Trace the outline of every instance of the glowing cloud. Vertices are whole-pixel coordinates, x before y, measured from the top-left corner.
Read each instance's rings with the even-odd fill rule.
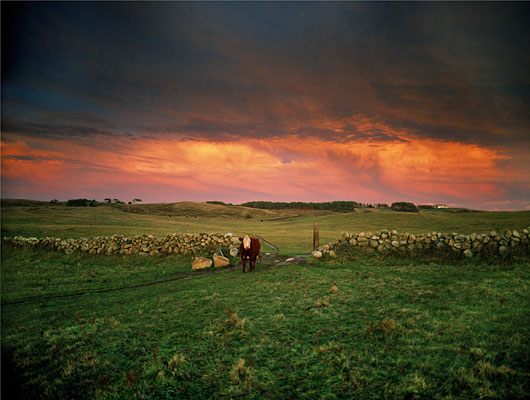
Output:
[[[69,142],[59,143],[41,139],[33,139],[28,143],[20,141],[2,143],[3,178],[21,183],[9,195],[24,195],[24,188],[29,188],[49,197],[57,197],[58,193],[78,194],[89,193],[97,187],[99,191],[128,186],[137,188],[143,182],[146,186],[161,185],[174,189],[175,199],[161,198],[154,193],[146,201],[176,201],[200,197],[206,201],[214,192],[227,201],[246,201],[260,195],[264,198],[315,201],[326,199],[351,199],[368,202],[390,202],[402,199],[417,201],[438,201],[443,195],[464,201],[474,196],[490,198],[501,194],[506,173],[496,165],[507,157],[492,150],[475,145],[431,140],[410,139],[390,142],[362,141],[334,142],[328,140],[291,135],[266,140],[249,139],[232,142],[211,142],[194,140],[146,139],[121,143],[119,152],[90,148]]]

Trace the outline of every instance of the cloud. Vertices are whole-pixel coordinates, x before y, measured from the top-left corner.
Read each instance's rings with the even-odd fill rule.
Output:
[[[519,14],[527,12],[527,6],[502,7],[497,5],[472,6],[433,4],[309,4],[301,15],[297,4],[192,4],[176,3],[148,4],[136,3],[128,6],[120,4],[61,4],[53,6],[36,5],[18,18],[20,23],[36,35],[21,34],[29,49],[23,56],[13,50],[16,79],[6,81],[8,89],[15,83],[29,93],[40,87],[39,95],[25,96],[23,101],[53,99],[38,106],[50,114],[55,110],[80,114],[89,110],[95,118],[112,119],[112,126],[101,125],[95,120],[87,126],[74,123],[59,124],[42,121],[33,113],[15,117],[9,111],[6,115],[22,134],[59,135],[119,134],[125,132],[139,136],[161,134],[200,139],[225,140],[230,137],[273,137],[291,133],[341,140],[347,135],[373,137],[366,132],[325,130],[321,122],[339,120],[359,116],[391,125],[394,130],[406,127],[415,136],[496,146],[509,142],[528,143],[527,92],[511,88],[528,86],[528,73],[521,69],[524,40],[505,42],[490,34],[492,28],[500,38],[507,39],[513,30],[523,38],[525,32]],[[95,18],[100,21],[100,30],[87,29]],[[500,13],[510,22],[492,24]],[[498,74],[499,56],[508,73]],[[382,132],[377,140],[393,140]],[[485,33],[491,40],[480,40]]]
[[[11,176],[34,183],[31,177],[15,171],[15,165],[27,173],[40,175],[37,165],[60,176],[70,176],[74,188],[81,177],[105,185],[126,188],[121,182],[155,182],[165,188],[192,194],[205,192],[231,194],[324,199],[346,197],[371,202],[403,197],[424,201],[434,196],[454,202],[471,201],[466,194],[474,192],[489,198],[528,196],[529,100],[529,4],[361,3],[176,3],[49,3],[5,4],[2,33],[2,141],[8,147],[18,141],[28,148],[1,158]],[[240,171],[246,169],[262,178],[260,189],[251,185]],[[83,160],[84,173],[77,168],[74,159]],[[99,176],[94,171],[111,169],[108,176]],[[278,190],[278,179],[290,179]],[[68,165],[75,170],[71,174],[62,169]]]
[[[239,202],[255,199],[318,201],[338,199],[351,199],[364,202],[412,201],[417,202],[453,202],[478,206],[483,202],[499,199],[509,190],[508,174],[497,165],[507,157],[480,146],[429,140],[336,142],[317,138],[292,135],[280,138],[259,139],[219,142],[192,140],[156,139],[130,140],[116,152],[113,147],[103,150],[95,150],[87,146],[65,142],[58,149],[54,139],[31,139],[35,143],[16,142],[2,143],[3,178],[10,182],[19,181],[26,190],[31,187],[38,193],[47,191],[48,197],[55,198],[60,193],[102,192],[103,187],[115,192],[118,187],[124,190],[129,185],[143,190],[143,186],[172,188],[174,194],[169,198],[153,191],[148,195],[142,195],[145,201],[174,201],[192,198],[207,200],[216,192],[224,201]],[[16,197],[20,192],[20,186],[7,184],[2,190]],[[516,198],[524,198],[524,191],[511,194]]]

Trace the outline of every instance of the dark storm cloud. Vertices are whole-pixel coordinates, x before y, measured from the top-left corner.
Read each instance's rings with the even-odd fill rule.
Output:
[[[31,161],[35,161],[40,159],[42,159],[34,156],[20,155],[14,155],[12,156],[8,156],[4,157],[5,159],[12,160]]]
[[[69,138],[74,139],[78,137],[82,138],[88,136],[105,134],[110,136],[113,132],[105,129],[94,127],[79,125],[65,124],[53,123],[55,124],[37,123],[26,123],[15,121],[6,120],[2,125],[3,130],[12,133],[32,136],[64,138]]]
[[[99,172],[110,172],[111,170],[109,167],[93,162],[80,161],[74,158],[70,158],[51,156],[20,155],[9,155],[2,158],[5,160],[10,160],[28,162],[32,163],[51,162],[65,164],[75,168],[82,168],[86,172],[94,171]]]
[[[228,140],[243,137],[270,137],[293,133],[339,140],[347,138],[389,141],[401,139],[388,131],[357,131],[358,126],[346,123],[342,133],[326,127],[325,121],[345,120],[357,114],[397,129],[406,129],[418,137],[474,142],[489,145],[523,141],[528,145],[529,65],[530,32],[526,23],[530,15],[528,3],[469,3],[38,3],[2,3],[2,109],[7,122],[3,129],[15,129],[21,134],[80,136],[127,133]],[[64,119],[64,115],[74,115],[79,122]]]

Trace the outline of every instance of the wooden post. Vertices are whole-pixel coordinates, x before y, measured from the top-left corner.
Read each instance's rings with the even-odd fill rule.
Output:
[[[319,225],[317,221],[314,225],[313,240],[313,250],[315,251],[319,245]]]

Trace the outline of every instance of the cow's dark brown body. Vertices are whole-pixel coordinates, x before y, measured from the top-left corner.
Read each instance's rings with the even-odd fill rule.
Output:
[[[258,238],[250,236],[251,243],[249,249],[245,249],[243,243],[240,244],[239,251],[243,267],[243,273],[245,273],[246,263],[247,259],[249,262],[249,271],[252,272],[255,267],[256,259],[259,255],[261,246]],[[240,238],[241,242],[244,239]]]

